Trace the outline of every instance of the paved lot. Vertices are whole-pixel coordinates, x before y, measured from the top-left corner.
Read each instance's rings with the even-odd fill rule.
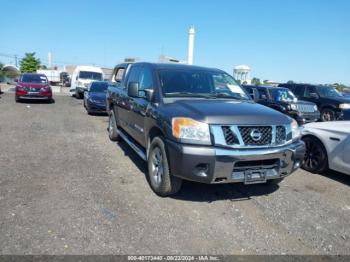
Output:
[[[170,198],[159,198],[152,192],[145,178],[145,164],[123,143],[110,143],[106,132],[107,120],[106,116],[88,116],[81,105],[82,101],[66,96],[57,96],[54,104],[25,103],[15,104],[13,94],[5,93],[0,97],[0,254],[181,254],[197,254],[201,253],[220,254],[279,254],[283,253],[302,254],[350,254],[350,176],[333,173],[322,176],[299,171],[286,179],[280,186],[207,185],[185,183],[180,195]]]

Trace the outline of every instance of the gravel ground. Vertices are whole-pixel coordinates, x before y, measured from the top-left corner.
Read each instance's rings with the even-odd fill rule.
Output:
[[[301,170],[288,177],[280,186],[253,185],[247,186],[238,184],[226,185],[205,185],[187,182],[176,197],[160,198],[152,192],[145,179],[146,165],[123,142],[113,143],[109,141],[106,130],[108,119],[104,116],[88,116],[82,105],[82,101],[63,95],[56,95],[54,104],[34,103],[15,103],[13,94],[5,93],[0,97],[0,254],[225,254],[350,254],[350,177],[333,171],[326,175],[313,175]]]

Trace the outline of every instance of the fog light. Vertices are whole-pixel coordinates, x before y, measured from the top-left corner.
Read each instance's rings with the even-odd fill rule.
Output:
[[[296,161],[294,165],[294,169],[296,169],[300,167],[300,161]]]
[[[209,171],[209,165],[207,164],[198,164],[195,168],[195,175],[202,177],[206,177],[208,176],[207,172]]]

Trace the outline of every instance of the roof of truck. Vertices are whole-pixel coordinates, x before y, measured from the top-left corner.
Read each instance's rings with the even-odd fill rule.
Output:
[[[157,68],[158,69],[171,69],[188,70],[188,69],[203,70],[219,71],[221,72],[222,70],[215,68],[211,68],[199,66],[183,64],[173,63],[158,63],[140,62],[136,62],[138,63],[133,63],[134,65],[141,64],[150,64]]]

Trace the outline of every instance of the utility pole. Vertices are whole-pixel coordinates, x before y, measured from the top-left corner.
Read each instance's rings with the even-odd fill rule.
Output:
[[[14,56],[15,60],[15,66],[18,67],[18,59],[17,55]]]

